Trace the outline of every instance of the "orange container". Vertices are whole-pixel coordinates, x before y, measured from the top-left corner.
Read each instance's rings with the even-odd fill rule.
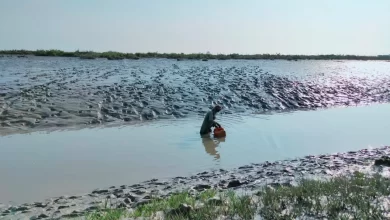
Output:
[[[214,137],[220,138],[222,137],[226,137],[226,133],[224,129],[221,127],[217,127],[219,128],[215,128],[214,131]]]

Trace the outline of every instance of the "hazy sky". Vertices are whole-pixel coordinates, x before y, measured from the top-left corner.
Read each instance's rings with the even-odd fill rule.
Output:
[[[225,0],[76,0],[0,0],[0,49],[60,49],[69,51],[80,50],[135,52],[182,52],[241,53],[245,54],[264,53],[305,54],[363,54],[367,55],[390,54],[390,0]]]

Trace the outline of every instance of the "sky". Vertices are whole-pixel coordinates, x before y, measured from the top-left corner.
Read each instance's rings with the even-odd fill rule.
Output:
[[[0,0],[0,50],[15,49],[59,49],[67,51],[84,50],[129,52],[204,53],[209,52],[214,54],[221,53],[260,54],[264,53],[299,54],[346,54],[367,55],[390,54],[390,0],[280,0],[115,0]]]

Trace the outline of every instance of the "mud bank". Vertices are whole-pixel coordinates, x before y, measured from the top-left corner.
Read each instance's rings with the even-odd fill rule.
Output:
[[[212,188],[220,190],[230,189],[248,192],[255,192],[259,187],[266,186],[274,187],[280,185],[291,186],[296,185],[300,178],[325,178],[342,174],[348,174],[357,171],[365,173],[371,173],[378,172],[384,175],[388,176],[388,168],[373,165],[375,160],[390,153],[390,147],[382,147],[374,149],[366,149],[351,152],[334,154],[313,156],[308,156],[291,160],[287,160],[257,164],[252,164],[229,170],[222,169],[206,171],[193,176],[185,177],[178,177],[162,180],[154,179],[130,186],[126,185],[118,186],[114,186],[104,189],[97,189],[88,194],[83,195],[65,196],[48,199],[44,201],[14,206],[0,205],[0,216],[4,219],[46,219],[51,218],[58,219],[68,217],[75,217],[80,216],[87,212],[98,209],[104,203],[108,201],[113,207],[119,207],[131,209],[148,202],[152,196],[165,197],[170,195],[175,191],[188,189],[198,191]]]
[[[224,114],[243,113],[260,113],[278,111],[303,110],[336,106],[348,106],[379,102],[388,102],[390,98],[390,77],[387,70],[390,65],[386,62],[356,62],[352,64],[332,61],[305,61],[294,63],[286,61],[240,61],[182,62],[160,59],[150,59],[135,61],[80,60],[75,58],[44,58],[30,57],[25,59],[3,58],[0,63],[0,134],[6,134],[25,131],[61,128],[75,126],[86,126],[115,123],[121,124],[167,118],[182,118],[191,115],[204,114],[212,105],[219,104],[225,107]]]

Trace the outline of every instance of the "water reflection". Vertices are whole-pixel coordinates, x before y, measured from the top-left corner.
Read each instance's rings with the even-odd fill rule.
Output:
[[[220,159],[220,155],[217,150],[216,148],[218,147],[221,142],[225,142],[225,138],[212,138],[209,136],[202,136],[202,143],[205,149],[206,153],[207,153],[212,156],[213,156],[215,160],[219,160]]]
[[[13,135],[0,138],[0,203],[7,203],[11,200],[19,203],[36,201],[55,196],[80,194],[88,192],[92,189],[127,184],[135,184],[153,178],[161,179],[178,176],[184,176],[213,169],[230,169],[249,164],[286,159],[310,155],[360,150],[364,148],[390,145],[390,125],[386,119],[390,117],[390,104],[382,104],[357,107],[332,109],[284,114],[247,116],[222,114],[219,119],[227,130],[229,140],[207,137],[201,138],[199,134],[199,118],[191,117],[184,119],[156,121],[118,128],[90,129],[45,133],[38,132],[31,135]],[[122,175],[129,172],[133,175]]]

